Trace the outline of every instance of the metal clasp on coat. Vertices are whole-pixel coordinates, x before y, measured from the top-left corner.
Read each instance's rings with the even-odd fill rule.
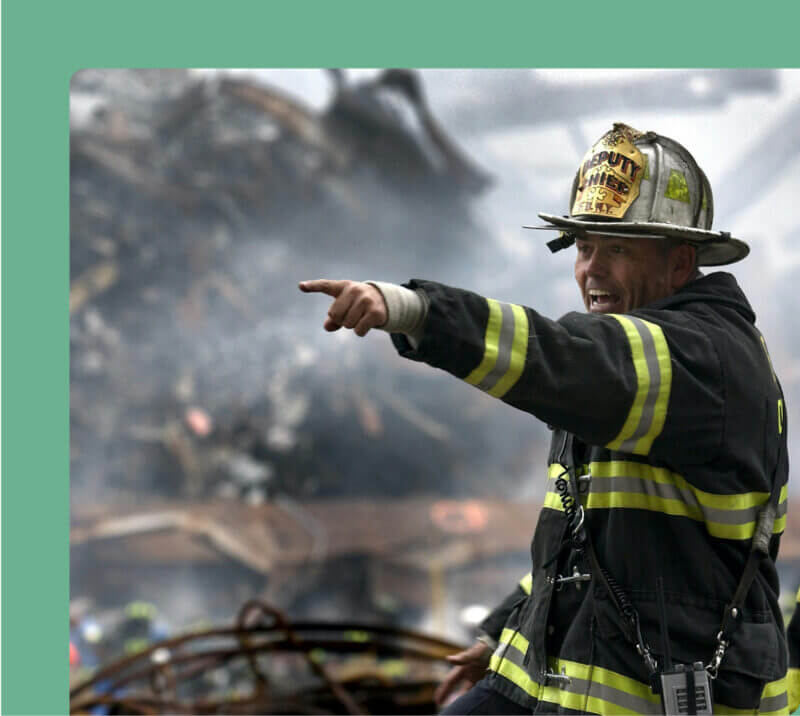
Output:
[[[585,514],[583,506],[579,505],[577,512],[573,518],[571,529],[573,537],[583,543],[585,535],[582,534],[585,518]]]
[[[589,472],[588,474],[577,476],[578,494],[586,494],[589,492],[592,476]]]
[[[577,590],[581,588],[581,582],[592,580],[590,574],[583,574],[579,572],[577,566],[574,566],[572,576],[566,576],[556,575],[556,577],[547,576],[546,581],[554,585],[556,591],[560,591],[564,584],[575,583]]]
[[[571,678],[565,674],[565,667],[562,667],[561,674],[549,671],[542,671],[541,675],[544,681],[544,685],[548,685],[548,682],[554,681],[558,683],[559,688],[571,684]]]

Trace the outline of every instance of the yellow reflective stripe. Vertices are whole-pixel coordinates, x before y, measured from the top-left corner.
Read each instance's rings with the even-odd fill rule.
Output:
[[[631,408],[620,432],[607,446],[610,449],[619,449],[623,442],[633,434],[640,421],[642,411],[649,387],[650,378],[641,338],[633,323],[627,317],[616,314],[609,314],[621,324],[627,336],[632,352],[632,358],[637,379],[637,391]]]
[[[761,698],[767,698],[776,696],[786,691],[787,685],[787,677],[783,677],[780,679],[766,684],[762,692]]]
[[[543,507],[563,511],[563,507],[559,495],[555,492],[549,489],[546,493],[543,503]],[[558,463],[551,463],[548,467],[548,479],[557,479],[563,475],[567,479],[566,468],[562,465]]]
[[[703,522],[703,514],[699,508],[694,508],[681,500],[660,497],[656,495],[638,493],[618,492],[605,492],[603,493],[590,493],[585,504],[586,508],[591,509],[603,508],[607,509],[624,508],[642,509],[661,512],[670,515],[687,517]]]
[[[594,696],[589,696],[585,702],[585,708],[590,713],[599,714],[603,716],[613,716],[617,714],[630,714],[633,716],[640,716],[638,711],[625,708],[612,702],[606,701]]]
[[[667,343],[660,326],[636,317],[608,314],[620,323],[629,341],[634,369],[637,379],[637,391],[632,405],[621,431],[613,441],[606,446],[611,449],[643,455],[649,454],[653,442],[663,429],[670,396],[672,376],[670,355]]]
[[[624,475],[640,478],[663,484],[672,484],[679,488],[689,490],[693,493],[700,505],[717,509],[738,510],[763,505],[769,497],[769,492],[758,492],[723,494],[706,492],[695,487],[679,474],[667,469],[632,461],[613,460],[591,462],[588,467],[592,477],[613,477]],[[779,497],[779,503],[785,502],[788,495],[788,485],[783,485]],[[555,463],[549,467],[548,476],[555,476],[562,467]]]
[[[499,302],[493,299],[486,299],[489,307],[489,314],[486,331],[484,345],[484,354],[481,363],[463,380],[472,385],[478,385],[494,366],[497,360],[500,330],[502,322],[502,316]]]
[[[523,308],[517,305],[511,304],[511,308],[514,318],[514,336],[511,351],[510,365],[506,373],[488,393],[494,397],[502,397],[515,385],[524,370],[527,353],[529,328],[527,316]]]
[[[633,452],[637,454],[645,455],[649,454],[653,441],[662,432],[667,413],[672,379],[671,360],[668,346],[661,327],[646,321],[641,321],[649,328],[654,341],[657,360],[661,375],[659,390],[655,404],[653,420],[647,434],[639,440]]]
[[[709,534],[722,539],[741,540],[747,540],[752,538],[755,531],[756,523],[755,521],[740,525],[731,525],[712,522],[707,521],[706,524]]]
[[[585,504],[586,509],[617,509],[622,508],[647,510],[674,516],[686,517],[705,524],[706,528],[710,535],[724,539],[744,540],[752,538],[755,530],[756,522],[750,521],[740,524],[726,524],[705,519],[702,510],[675,499],[663,498],[653,495],[637,493],[613,492],[605,493],[590,493]],[[774,530],[781,531],[785,526],[785,516],[775,522]]]
[[[495,654],[490,659],[489,669],[503,676],[531,696],[545,702],[557,704],[563,707],[579,711],[587,710],[592,713],[601,714],[637,714],[638,712],[598,697],[563,690],[556,686],[542,686],[534,680],[520,667],[508,660],[500,657]]]
[[[564,708],[598,714],[617,714],[660,713],[660,698],[652,693],[648,685],[613,671],[566,660],[550,659],[548,665],[552,671],[563,674],[573,679],[572,684],[560,685],[542,685],[534,679],[515,661],[516,657],[505,658],[499,650],[490,659],[489,669],[501,675],[528,694],[538,700],[559,705]],[[516,634],[511,630],[503,630],[507,642],[514,643]]]
[[[780,679],[766,684],[762,692],[759,710],[759,714],[765,715],[789,714],[787,689],[788,685],[788,680],[786,675]]]
[[[744,709],[733,707],[715,702],[713,708],[713,714],[736,716],[745,715],[775,716],[791,714],[797,707],[797,704],[792,701],[791,690],[791,681],[789,681],[790,691],[788,706],[784,706],[774,709],[766,709],[762,708],[752,709]],[[786,678],[773,682],[766,686],[762,695],[762,701],[771,698],[779,697],[786,693]],[[791,679],[791,668],[789,671],[789,679]],[[766,692],[770,689],[770,693]]]
[[[632,461],[612,460],[613,461],[593,462],[589,463],[589,471],[593,478],[612,478],[625,475],[661,484],[673,485],[694,492],[698,502],[704,505],[721,509],[741,509],[763,503],[769,493],[751,493],[728,495],[721,495],[709,493],[704,493],[690,485],[682,476],[667,469]],[[750,494],[755,496],[751,501]]]
[[[532,697],[567,708],[598,714],[633,714],[647,712],[657,713],[660,702],[659,697],[651,692],[649,685],[605,668],[562,659],[548,659],[548,666],[551,671],[568,676],[574,680],[572,684],[547,686],[534,681],[520,664],[529,647],[529,641],[516,630],[504,628],[500,637],[500,645],[490,660],[489,669],[503,676]],[[761,694],[761,709],[740,709],[722,704],[714,704],[714,714],[761,714],[767,716],[790,713],[796,709],[800,700],[800,669],[789,669],[787,676],[766,685]],[[509,647],[513,647],[520,656],[512,654],[505,656]],[[634,699],[640,699],[646,703],[637,703]]]
[[[553,661],[555,669],[559,674],[562,670],[569,676],[602,684],[649,701],[654,704],[660,704],[660,697],[653,694],[648,685],[613,671],[597,666],[592,666],[565,660],[559,659]]]
[[[503,676],[534,698],[538,697],[540,687],[538,683],[531,679],[523,669],[515,664],[494,654],[490,660],[489,669]]]
[[[541,690],[540,700],[550,703],[558,704],[563,707],[577,711],[610,716],[618,714],[628,714],[639,716],[639,711],[626,708],[616,703],[594,696],[588,696],[582,693],[564,691],[555,686],[546,686]]]
[[[524,370],[527,357],[529,326],[527,315],[523,308],[514,304],[502,303],[493,299],[486,299],[489,311],[484,342],[484,352],[481,362],[464,380],[495,397],[501,398],[516,384]]]
[[[523,654],[526,654],[529,646],[529,641],[521,634],[515,630],[504,628],[499,639],[499,643],[513,646],[515,648]]]
[[[708,532],[715,537],[738,540],[751,538],[756,527],[757,508],[766,503],[770,493],[762,492],[741,493],[728,495],[705,492],[693,486],[680,475],[666,469],[631,461],[614,460],[589,463],[588,468],[594,482],[584,504],[586,509],[613,509],[620,508],[641,509],[690,518],[705,523]],[[546,494],[543,506],[552,509],[563,510],[560,497],[552,488]],[[565,469],[555,462],[548,467],[549,479],[557,479]],[[773,533],[780,533],[785,529],[786,517],[785,513],[774,521]],[[784,484],[779,495],[779,505],[785,505],[789,488]],[[622,489],[613,489],[616,485]]]
[[[546,686],[542,689],[539,699],[543,701],[560,705],[561,707],[583,712],[606,715],[621,714],[639,714],[634,710],[628,709],[618,704],[593,696],[588,696],[584,693],[565,691],[556,686]]]
[[[789,668],[787,675],[788,707],[789,711],[792,712],[796,711],[800,705],[800,668]]]
[[[530,595],[532,591],[532,573],[528,573],[520,580],[519,584],[522,589],[526,592],[526,594]]]
[[[556,510],[563,511],[563,506],[559,497],[558,494],[552,491],[548,491],[545,496],[543,503],[543,508],[548,508]]]

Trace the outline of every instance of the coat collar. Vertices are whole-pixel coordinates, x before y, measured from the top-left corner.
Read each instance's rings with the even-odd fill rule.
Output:
[[[694,302],[723,304],[733,308],[751,323],[755,323],[755,314],[747,299],[732,274],[725,272],[713,272],[688,283],[672,295],[649,304],[642,308],[659,310],[664,309],[669,310],[685,304]]]

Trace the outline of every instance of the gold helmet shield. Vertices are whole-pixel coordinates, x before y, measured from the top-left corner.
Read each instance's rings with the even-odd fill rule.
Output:
[[[634,143],[641,133],[622,123],[615,123],[612,129],[597,141],[585,156],[579,169],[576,191],[571,209],[571,216],[595,216],[621,220],[639,194],[639,189],[645,170],[646,159]]]

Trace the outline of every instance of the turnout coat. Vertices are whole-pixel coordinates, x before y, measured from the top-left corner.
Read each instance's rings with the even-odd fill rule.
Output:
[[[786,413],[783,395],[753,312],[732,275],[719,272],[695,280],[670,297],[624,315],[569,313],[554,322],[533,310],[428,281],[414,280],[405,285],[423,293],[429,305],[423,338],[415,350],[403,335],[392,335],[401,356],[433,365],[548,423],[553,430],[546,492],[532,543],[532,571],[485,621],[482,628],[498,643],[486,679],[492,688],[538,713],[660,713],[660,700],[650,690],[648,669],[622,631],[622,621],[604,585],[572,543],[565,516],[571,505],[556,483],[571,459],[579,476],[571,498],[584,507],[585,522],[600,564],[639,612],[643,635],[658,660],[663,653],[657,607],[657,578],[662,579],[673,662],[710,662],[726,604],[730,602],[743,572],[759,512],[776,484],[782,487],[770,548],[748,593],[741,621],[713,683],[715,713],[787,713],[787,655],[775,561],[786,517]]]

